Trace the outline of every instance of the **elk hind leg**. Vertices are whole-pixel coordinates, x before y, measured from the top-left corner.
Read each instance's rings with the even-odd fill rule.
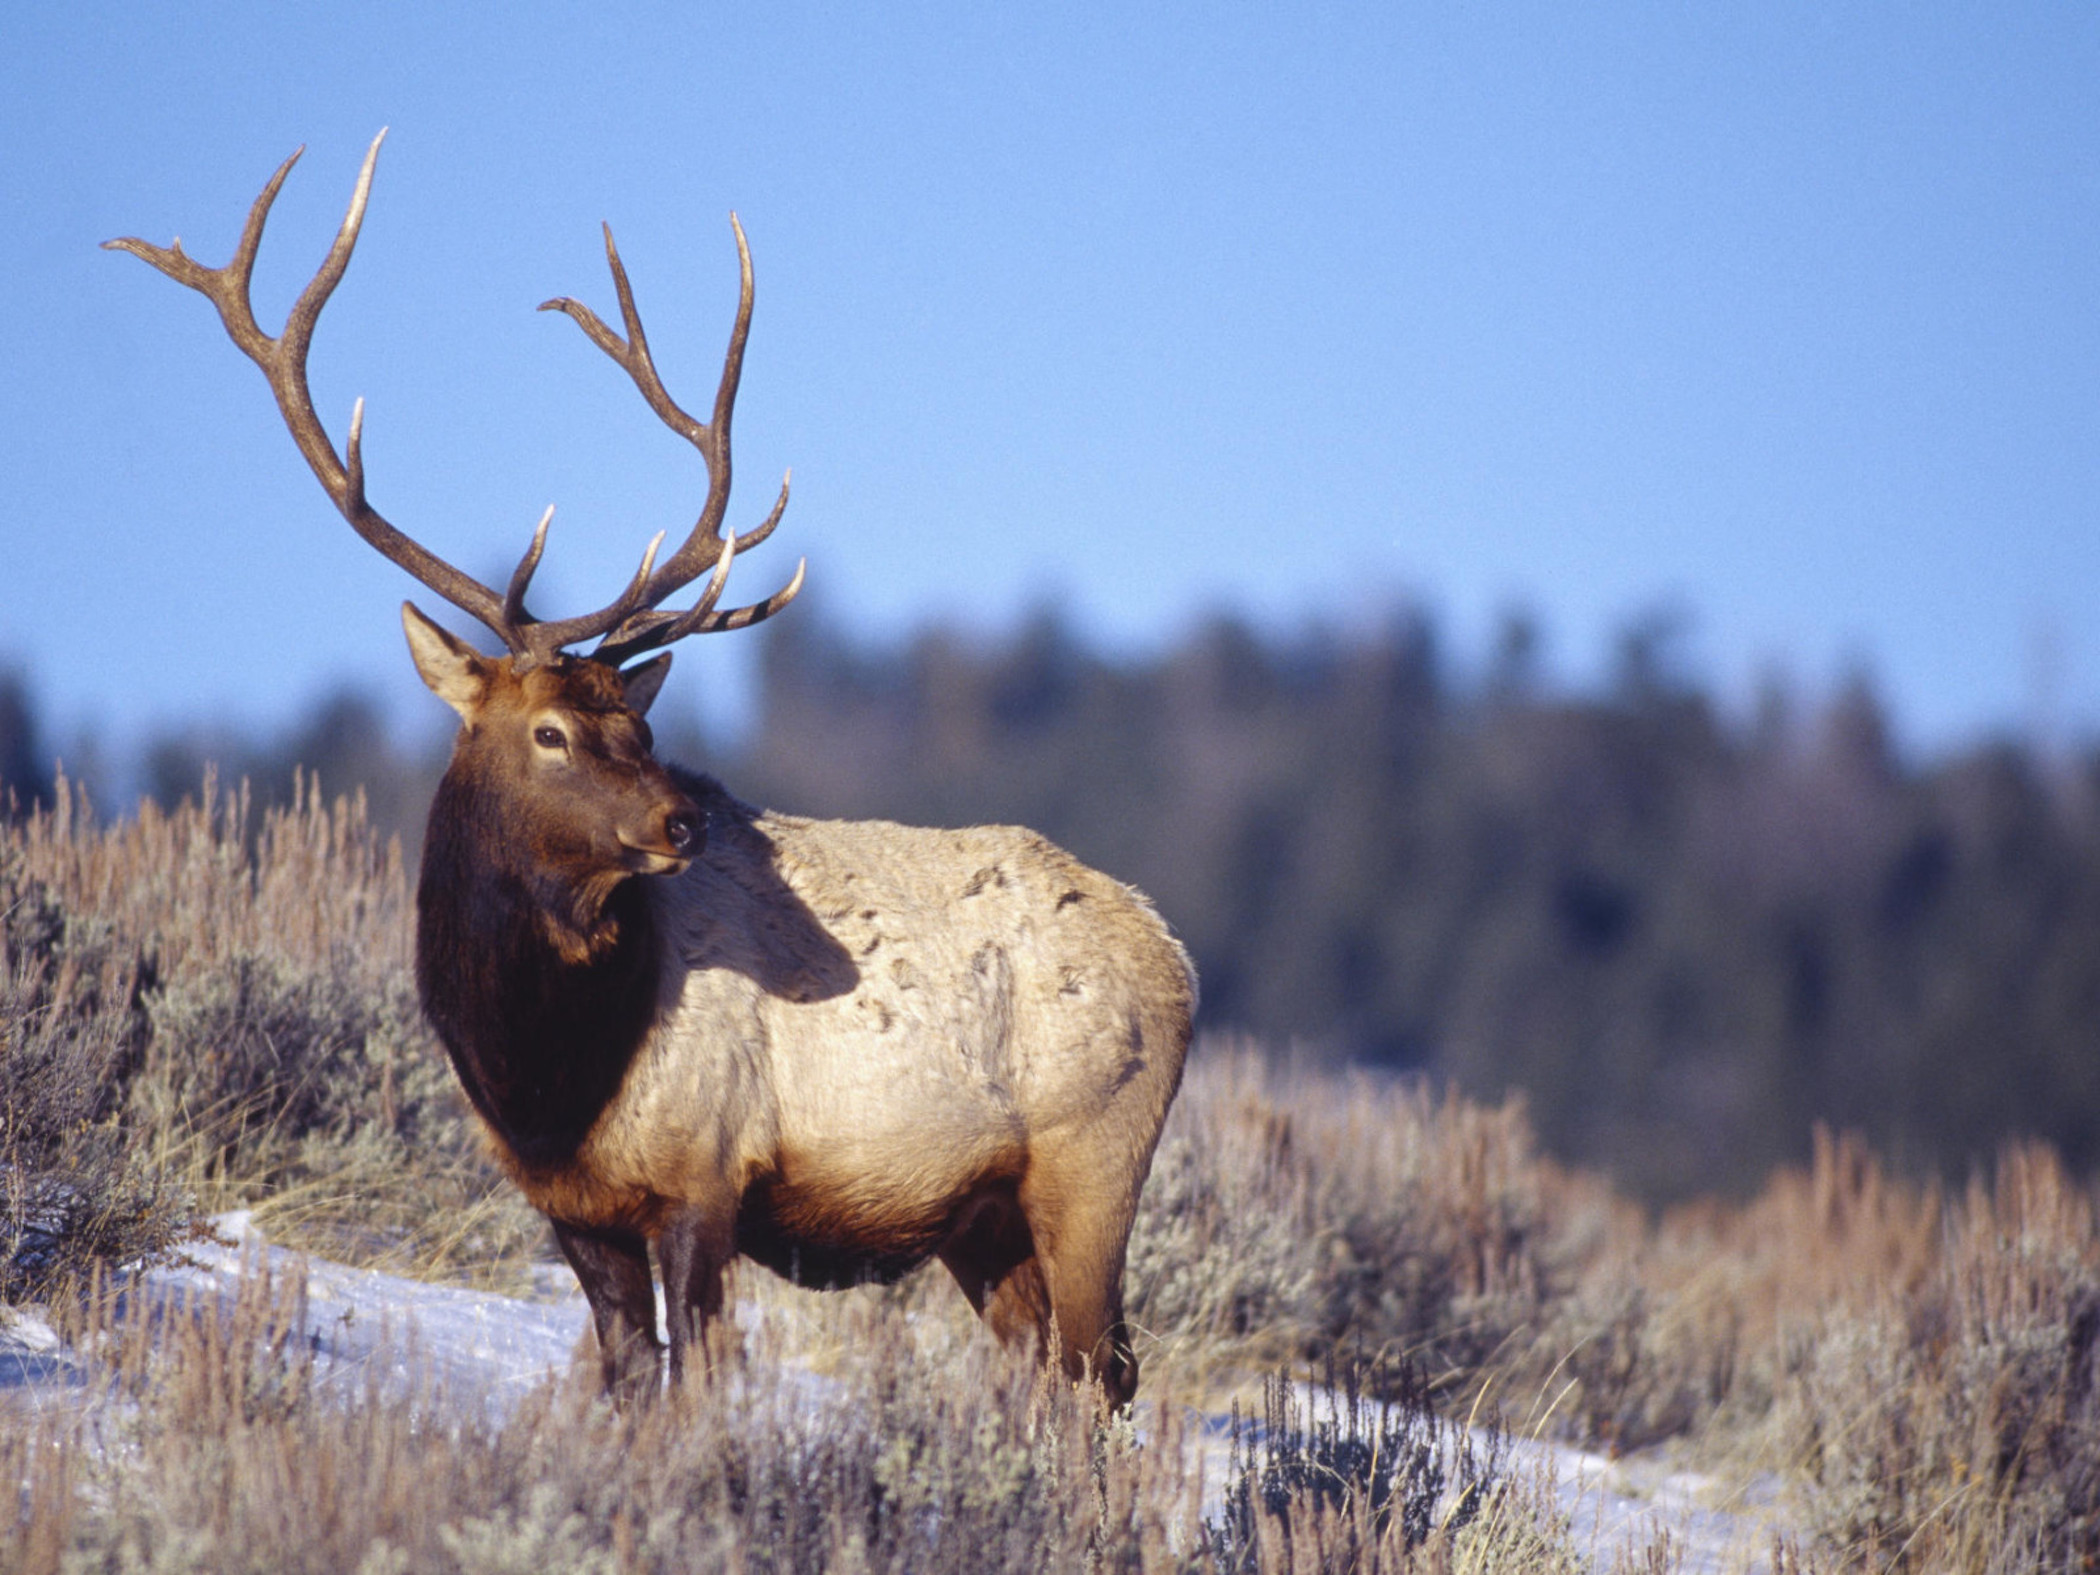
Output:
[[[591,1306],[599,1348],[603,1382],[607,1393],[623,1404],[650,1397],[657,1387],[661,1363],[661,1344],[657,1335],[655,1299],[645,1239],[638,1233],[619,1229],[579,1227],[554,1219],[553,1231]]]

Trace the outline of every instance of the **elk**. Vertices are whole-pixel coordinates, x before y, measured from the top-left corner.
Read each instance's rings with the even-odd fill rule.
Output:
[[[744,535],[723,529],[731,483],[730,428],[754,299],[749,246],[733,214],[741,291],[710,421],[695,420],[660,381],[610,228],[604,238],[625,337],[573,298],[549,300],[625,371],[656,415],[700,452],[709,486],[692,532],[659,563],[659,532],[624,591],[595,613],[541,621],[525,605],[553,513],[550,507],[500,596],[397,530],[366,499],[360,399],[340,457],[313,409],[304,365],[318,316],[349,265],[385,131],[370,146],[334,245],[274,339],[256,325],[249,284],[269,209],[303,148],[281,164],[252,206],[232,261],[217,269],[132,237],[110,241],[211,300],[229,336],[262,370],[298,449],[337,509],[366,542],[501,640],[503,655],[485,656],[405,602],[401,618],[417,670],[461,725],[431,807],[417,894],[416,970],[420,999],[503,1168],[547,1219],[590,1304],[605,1387],[619,1398],[653,1394],[663,1374],[649,1248],[663,1283],[670,1378],[677,1384],[724,1305],[724,1273],[739,1253],[805,1285],[890,1279],[937,1256],[998,1338],[1101,1381],[1110,1404],[1128,1404],[1137,1382],[1120,1287],[1128,1235],[1189,1040],[1197,984],[1185,953],[1146,899],[1023,828],[932,829],[807,819],[750,807],[714,780],[656,760],[647,715],[680,638],[755,625],[792,601],[804,576],[749,607],[718,608],[732,562],[772,534],[789,499],[786,481],[765,521]],[[706,575],[689,608],[663,605]]]

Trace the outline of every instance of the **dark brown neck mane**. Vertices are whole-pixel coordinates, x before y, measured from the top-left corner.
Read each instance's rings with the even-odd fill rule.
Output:
[[[568,1163],[617,1088],[655,1015],[659,962],[656,926],[640,879],[623,879],[597,902],[575,881],[536,866],[489,796],[457,773],[448,773],[432,802],[418,891],[417,975],[420,998],[477,1110],[526,1167],[547,1170]]]

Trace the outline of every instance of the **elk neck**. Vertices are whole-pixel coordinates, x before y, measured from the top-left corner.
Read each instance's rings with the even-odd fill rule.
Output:
[[[639,877],[578,876],[544,866],[506,823],[499,805],[460,772],[448,772],[432,804],[418,890],[417,979],[423,1004],[474,1106],[520,1163],[532,1170],[556,1168],[570,1161],[617,1088],[655,1017],[660,965],[656,924]]]

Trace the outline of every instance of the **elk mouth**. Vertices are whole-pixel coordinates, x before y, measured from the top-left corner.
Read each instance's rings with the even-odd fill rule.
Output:
[[[643,846],[622,838],[620,844],[624,864],[631,873],[647,875],[681,875],[691,864],[692,856]]]
[[[681,851],[662,844],[651,845],[621,834],[618,839],[621,861],[630,873],[649,875],[675,875],[683,873],[690,865],[697,850]]]

